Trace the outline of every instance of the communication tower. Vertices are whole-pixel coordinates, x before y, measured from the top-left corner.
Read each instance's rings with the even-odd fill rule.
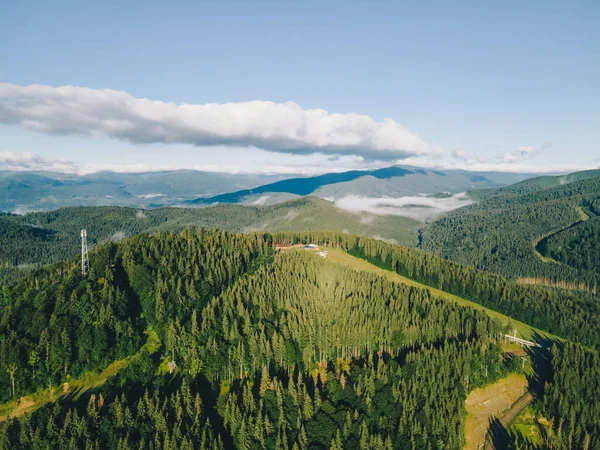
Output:
[[[86,229],[81,229],[81,240],[82,238],[81,247],[81,268],[83,277],[88,275],[89,269],[89,262],[87,242],[87,233]]]

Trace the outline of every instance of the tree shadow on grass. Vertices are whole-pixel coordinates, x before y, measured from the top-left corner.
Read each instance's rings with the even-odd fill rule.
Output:
[[[489,449],[502,450],[507,449],[510,442],[510,438],[509,434],[507,430],[503,425],[497,417],[490,418],[490,423],[488,431],[485,449],[487,450]]]

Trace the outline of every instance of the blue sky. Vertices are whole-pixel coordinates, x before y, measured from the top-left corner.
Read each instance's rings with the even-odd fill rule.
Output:
[[[482,2],[290,1],[110,2],[25,2],[5,0],[0,5],[0,83],[6,83],[0,95],[0,132],[0,167],[45,167],[85,171],[107,168],[134,170],[185,167],[230,171],[315,172],[387,165],[398,162],[431,166],[524,171],[567,170],[600,166],[600,2]],[[106,107],[105,88],[118,92],[109,98],[148,99],[163,102],[152,117],[153,134],[147,135],[148,117],[136,115],[142,103],[123,113]],[[234,107],[212,109],[209,116],[172,110],[167,103],[198,105],[232,103]],[[106,126],[106,121],[128,121],[127,132]],[[294,101],[294,107],[274,107],[267,103],[239,106],[252,101],[284,103]],[[235,125],[214,129],[204,125],[215,118]],[[309,111],[317,109],[349,116],[322,117]],[[88,90],[56,93],[60,86],[78,86]],[[24,88],[32,83],[46,87],[38,93]],[[41,109],[51,111],[51,118],[39,118]],[[393,120],[392,129],[381,127],[385,119]],[[97,122],[79,119],[89,113]],[[306,136],[296,140],[299,128]],[[294,123],[285,123],[288,116],[296,118]],[[359,122],[348,114],[361,114]],[[264,126],[258,137],[253,129]],[[178,120],[187,124],[184,132]]]

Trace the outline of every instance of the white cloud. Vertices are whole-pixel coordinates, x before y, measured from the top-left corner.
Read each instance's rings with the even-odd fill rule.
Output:
[[[343,157],[341,161],[333,163],[327,163],[326,159],[311,161],[300,156],[294,156],[289,158],[302,158],[302,161],[281,163],[259,160],[255,163],[243,161],[235,164],[191,164],[185,160],[178,164],[156,164],[148,163],[126,164],[89,164],[79,163],[62,158],[47,158],[28,152],[0,151],[0,170],[27,171],[50,171],[68,174],[84,175],[104,171],[123,173],[137,173],[188,169],[209,172],[220,172],[236,174],[286,174],[291,176],[306,175],[306,176],[360,169],[374,169],[397,164],[403,164],[430,169],[449,170],[455,169],[460,170],[483,172],[542,173],[566,173],[598,168],[599,158],[588,165],[541,164],[531,165],[525,162],[511,163],[500,161],[484,162],[455,160],[414,158],[386,163],[370,163],[354,157]]]
[[[378,198],[350,195],[340,199],[335,203],[338,208],[353,212],[366,212],[377,215],[395,215],[407,217],[419,220],[431,220],[440,215],[448,211],[474,203],[465,193],[460,193],[452,196],[444,198],[413,196],[408,196],[396,198],[390,198],[384,197]]]
[[[483,155],[479,153],[470,153],[460,149],[452,151],[450,159],[426,157],[410,157],[402,161],[403,164],[431,169],[450,170],[461,170],[477,172],[501,172],[534,174],[551,173],[568,173],[595,168],[593,160],[591,164],[570,165],[562,164],[535,164],[529,160],[552,146],[548,141],[537,147],[529,145],[516,147],[513,151],[502,154],[489,155]]]
[[[491,166],[506,166],[517,162],[521,162],[540,153],[551,146],[552,144],[548,142],[544,142],[541,146],[537,147],[531,145],[519,146],[510,152],[507,152],[502,155],[491,155],[483,156],[479,154],[470,154],[461,149],[455,150],[452,154],[452,158],[470,167],[480,166],[484,165]],[[519,170],[502,169],[507,171],[514,172]],[[469,169],[472,170],[481,170],[479,169]]]
[[[107,89],[101,90],[70,86],[55,87],[42,85],[21,86],[9,83],[0,83],[0,123],[17,124],[25,128],[51,134],[98,135],[144,144],[151,143],[184,143],[200,146],[222,145],[261,148],[273,152],[295,154],[359,155],[369,160],[391,161],[429,153],[429,147],[420,137],[392,119],[376,121],[367,115],[331,113],[321,109],[303,109],[294,102],[277,103],[266,101],[257,101],[217,104],[180,104],[136,98],[125,92]]]
[[[22,215],[29,214],[27,213],[39,212],[40,210],[35,209],[31,208],[28,206],[17,206],[12,212],[13,214]]]
[[[522,161],[543,151],[553,145],[549,142],[544,142],[541,146],[537,147],[532,145],[520,146],[511,152],[505,153],[503,158],[505,163],[506,162],[510,163]]]
[[[113,234],[110,239],[111,240],[114,242],[119,242],[126,238],[126,236],[124,232],[122,231],[118,231]]]
[[[164,171],[186,169],[210,172],[220,172],[236,174],[278,174],[301,175],[313,175],[357,169],[365,169],[378,168],[389,164],[365,163],[361,158],[353,157],[342,157],[340,162],[328,164],[322,161],[309,161],[307,156],[290,156],[290,158],[302,158],[296,163],[270,163],[258,159],[255,164],[247,161],[241,161],[234,164],[190,164],[187,160],[177,164],[157,164],[147,163],[125,164],[95,164],[79,163],[63,158],[48,158],[29,152],[0,151],[0,170],[23,171],[51,171],[69,174],[85,175],[102,171],[108,171],[122,173],[134,173]],[[263,156],[259,152],[259,157]]]
[[[138,198],[149,199],[155,198],[162,197],[166,196],[166,194],[160,193],[146,193],[148,194],[137,195]]]
[[[480,162],[474,161],[431,160],[419,158],[410,158],[403,161],[403,164],[429,169],[444,170],[461,170],[473,172],[502,172],[515,173],[538,174],[561,173],[569,173],[596,168],[594,164],[580,165],[550,164],[533,164],[526,162],[511,163],[497,160]]]
[[[67,173],[73,173],[77,171],[78,166],[72,162],[61,158],[54,158],[50,159],[28,152],[0,151],[0,170],[27,171],[53,171]]]
[[[471,165],[482,161],[478,158],[468,153],[461,149],[457,149],[452,153],[452,157],[457,160],[463,161],[466,164]]]

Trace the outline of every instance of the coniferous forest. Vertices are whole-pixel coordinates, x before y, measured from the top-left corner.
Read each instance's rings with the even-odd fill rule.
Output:
[[[539,286],[526,286],[412,249],[403,248],[372,239],[332,232],[232,234],[224,231],[193,228],[177,233],[141,234],[117,243],[107,242],[91,251],[89,275],[81,276],[79,259],[71,259],[35,270],[2,285],[0,317],[0,449],[59,448],[176,449],[211,448],[270,449],[460,449],[465,445],[466,394],[512,372],[521,372],[521,362],[503,353],[501,334],[510,332],[509,326],[490,318],[485,312],[440,299],[426,289],[395,283],[377,275],[352,270],[301,249],[275,250],[276,246],[313,242],[325,247],[334,247],[421,282],[458,295],[574,342],[557,341],[546,351],[552,371],[536,404],[546,417],[552,418],[559,433],[550,441],[554,448],[600,448],[598,421],[600,413],[599,311],[592,295]],[[6,413],[53,389],[64,393],[15,418]],[[113,364],[122,368],[102,384],[82,387],[77,381],[104,371]],[[528,446],[517,435],[510,444],[518,449]]]
[[[550,179],[554,184],[547,186],[548,181],[541,177],[496,190],[477,190],[472,192],[473,198],[479,200],[473,204],[450,212],[423,229],[420,248],[456,262],[516,279],[543,281],[565,286],[573,286],[591,291],[598,291],[599,275],[594,269],[594,238],[597,227],[597,217],[600,213],[600,179],[596,170],[591,172],[592,178],[560,181]],[[542,256],[553,258],[560,264],[550,264]]]
[[[0,1],[0,450],[600,450],[600,49],[600,2],[464,2],[200,0],[183,2],[127,1]]]

